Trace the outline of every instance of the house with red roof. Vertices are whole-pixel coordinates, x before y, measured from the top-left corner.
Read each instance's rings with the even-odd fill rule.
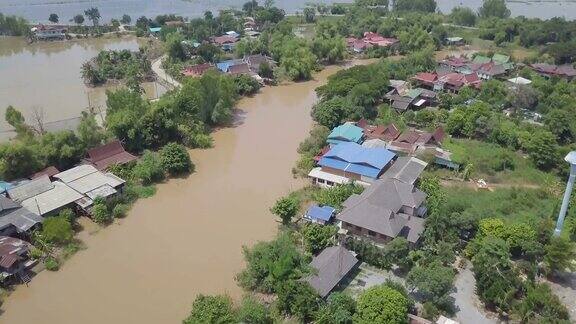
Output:
[[[377,33],[370,32],[366,32],[363,34],[363,38],[360,39],[353,37],[346,38],[347,47],[352,51],[356,53],[361,53],[370,48],[375,47],[392,47],[396,46],[399,42],[399,40],[395,38],[385,37],[382,36]]]
[[[539,74],[543,76],[548,78],[556,76],[567,80],[571,80],[576,78],[576,70],[573,66],[569,64],[561,65],[555,65],[543,63],[538,63],[534,64],[531,64],[530,67]]]
[[[182,72],[183,75],[189,77],[197,77],[201,76],[207,71],[212,68],[214,68],[214,65],[210,63],[202,63],[204,64],[199,64],[191,66],[185,68]]]
[[[86,162],[93,165],[97,169],[101,171],[106,169],[111,166],[117,164],[124,164],[128,163],[137,159],[137,157],[125,151],[121,143],[117,140],[111,142],[101,146],[88,150],[87,155]]]

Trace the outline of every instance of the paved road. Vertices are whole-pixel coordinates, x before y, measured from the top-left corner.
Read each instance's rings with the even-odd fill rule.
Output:
[[[480,307],[482,307],[475,293],[475,279],[469,263],[466,268],[461,270],[457,276],[454,284],[455,286],[455,292],[450,295],[455,299],[455,304],[457,308],[456,319],[463,324],[471,323],[478,324],[494,324],[498,321],[489,318],[482,312]]]
[[[157,75],[159,80],[158,81],[163,85],[168,87],[169,88],[177,88],[181,86],[180,82],[174,79],[169,75],[166,72],[162,67],[161,62],[168,56],[164,55],[152,62],[152,68],[153,72]]]

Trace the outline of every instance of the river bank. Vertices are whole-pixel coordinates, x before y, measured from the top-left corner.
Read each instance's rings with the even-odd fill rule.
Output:
[[[197,293],[227,293],[236,298],[243,294],[233,279],[243,266],[241,247],[274,237],[277,224],[268,209],[277,198],[303,185],[302,181],[293,178],[290,171],[298,157],[296,149],[311,127],[310,109],[317,99],[314,90],[341,67],[329,67],[316,75],[313,81],[264,88],[254,97],[241,99],[238,105],[238,122],[235,127],[220,129],[214,133],[215,148],[207,150],[191,150],[190,154],[196,166],[196,172],[187,178],[171,180],[159,186],[155,196],[137,202],[126,218],[95,234],[85,231],[80,236],[87,248],[73,257],[57,273],[43,272],[36,276],[28,287],[20,285],[5,302],[0,322],[13,324],[38,322],[47,323],[177,323],[184,317]]]

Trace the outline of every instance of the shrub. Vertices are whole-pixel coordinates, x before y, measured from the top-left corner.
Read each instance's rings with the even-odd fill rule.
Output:
[[[283,224],[286,225],[290,223],[291,219],[295,216],[298,211],[299,207],[299,202],[297,198],[292,196],[288,196],[286,197],[280,198],[270,210],[274,214],[278,216],[282,219]]]
[[[354,323],[406,323],[409,304],[409,300],[401,293],[387,286],[377,286],[368,289],[358,297],[357,312],[354,317]]]
[[[49,217],[45,219],[42,230],[41,235],[48,243],[52,243],[56,244],[61,245],[65,244],[69,242],[73,239],[73,233],[72,226],[69,220],[64,217],[58,216],[54,217]]]
[[[120,203],[120,204],[115,205],[112,211],[113,218],[124,218],[129,210],[129,206],[125,204]]]
[[[160,158],[159,154],[154,152],[146,151],[134,167],[132,173],[135,178],[140,181],[145,185],[161,181],[164,179],[165,174],[163,165]]]
[[[230,323],[234,323],[235,314],[232,308],[232,302],[230,298],[226,296],[211,296],[199,295],[193,303],[190,315],[182,322],[185,324],[208,323],[218,323],[223,324]]]
[[[43,256],[43,252],[39,249],[33,246],[30,250],[30,257],[33,259],[39,259]]]
[[[55,271],[59,270],[59,264],[58,260],[52,257],[49,257],[44,260],[44,264],[47,270],[51,271]]]
[[[174,175],[178,175],[194,171],[194,166],[190,159],[190,157],[185,147],[179,144],[175,143],[169,143],[163,147],[160,151],[160,159],[163,167],[169,174]]]
[[[98,199],[96,200],[95,200],[91,210],[92,219],[97,223],[102,225],[103,224],[109,223],[113,218],[112,214],[108,211],[108,209],[104,201]]]

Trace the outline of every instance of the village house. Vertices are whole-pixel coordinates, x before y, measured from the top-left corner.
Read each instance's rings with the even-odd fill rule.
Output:
[[[56,174],[60,172],[57,168],[53,166],[50,166],[46,168],[33,174],[33,175],[29,178],[33,180],[34,179],[39,178],[43,176],[47,176],[51,179]]]
[[[345,124],[335,127],[328,136],[327,141],[331,146],[337,144],[349,142],[356,143],[361,143],[364,137],[363,130],[362,128],[356,126],[352,123],[345,123]]]
[[[455,36],[456,37],[447,37],[445,40],[446,45],[451,46],[460,46],[465,45],[466,42],[465,42],[464,38]]]
[[[235,45],[239,40],[240,35],[234,31],[229,31],[224,34],[224,35],[211,38],[212,42],[212,43],[220,47],[225,51],[229,51],[233,50]]]
[[[203,75],[204,73],[210,69],[215,68],[215,66],[211,63],[202,63],[204,64],[199,64],[187,67],[182,70],[182,74],[187,77],[199,77]]]
[[[328,296],[339,284],[359,263],[359,261],[353,253],[341,246],[332,246],[325,249],[316,256],[313,259],[310,265],[317,273],[304,278],[317,293],[320,297],[324,298]]]
[[[260,74],[260,68],[261,64],[266,63],[273,69],[275,68],[277,64],[272,58],[265,55],[259,54],[255,54],[253,55],[246,56],[243,58],[243,62],[247,64],[249,68],[253,73]]]
[[[19,237],[28,236],[32,230],[38,228],[43,221],[42,217],[31,212],[16,202],[4,196],[0,195],[0,236],[17,236]]]
[[[421,151],[430,148],[440,147],[446,135],[443,129],[439,127],[432,133],[414,129],[403,132],[399,137],[390,142],[387,148],[396,153],[413,154],[420,150]]]
[[[356,53],[361,53],[370,48],[375,47],[379,47],[390,48],[394,47],[399,43],[398,39],[394,38],[390,38],[384,37],[376,33],[370,32],[364,32],[363,38],[359,39],[354,37],[350,37],[346,38],[346,43],[349,50]]]
[[[39,24],[32,28],[31,27],[31,32],[34,38],[38,40],[61,40],[65,39],[68,31],[67,27],[63,26],[55,25],[47,25]]]
[[[107,169],[113,165],[120,165],[135,161],[137,157],[125,151],[122,145],[117,139],[111,142],[101,146],[90,149],[87,153],[88,157],[85,161],[93,166],[97,169],[102,171]],[[54,176],[55,174],[51,175]]]
[[[393,162],[396,156],[395,154],[386,149],[380,148],[366,148],[356,143],[349,142],[339,144],[332,147],[318,162],[319,167],[315,168],[309,173],[309,177],[312,179],[313,183],[325,187],[330,187],[336,184],[348,183],[353,181],[361,185],[366,186],[378,179],[382,174]]]
[[[480,55],[476,55],[472,61],[465,57],[449,57],[440,61],[439,62],[438,74],[447,74],[447,71],[456,72],[465,75],[476,74],[481,80],[488,80],[505,75],[514,68],[514,64],[510,60],[510,56],[499,54],[495,54],[491,57]]]
[[[122,191],[125,181],[111,173],[104,173],[100,171],[93,166],[87,164],[78,166],[55,175],[54,178],[63,183],[82,195],[81,199],[75,201],[77,205],[85,211],[89,212],[95,198],[107,198],[113,196]]]
[[[424,229],[424,216],[427,210],[424,204],[426,195],[409,182],[415,182],[419,175],[419,171],[424,162],[413,162],[409,160],[400,160],[400,165],[391,172],[391,177],[386,175],[381,179],[376,181],[359,195],[355,194],[350,197],[343,203],[344,210],[336,216],[341,228],[346,234],[361,237],[365,237],[377,243],[386,243],[397,237],[403,237],[413,244],[417,244]]]
[[[306,221],[323,225],[330,223],[335,215],[336,211],[334,207],[327,206],[311,205],[308,209],[304,215],[303,214],[303,219]]]
[[[428,106],[436,105],[436,93],[431,90],[420,88],[411,89],[404,87],[399,90],[395,88],[387,93],[385,97],[389,102],[392,108],[394,108],[397,112],[401,113],[406,111],[411,108],[418,109]]]
[[[434,90],[435,91],[442,91],[442,90],[454,93],[458,93],[463,87],[467,86],[479,89],[482,83],[482,81],[476,73],[464,74],[456,72],[422,72],[416,74],[412,79],[419,85],[425,88]]]
[[[555,65],[543,63],[537,63],[528,65],[536,72],[542,76],[549,78],[556,76],[568,80],[573,80],[576,76],[576,70],[573,66],[569,64],[561,65]]]
[[[376,126],[372,125],[365,119],[360,119],[355,125],[362,128],[367,139],[368,140],[374,139],[378,139],[384,141],[391,141],[395,139],[400,135],[400,131],[395,124],[390,124],[385,126],[381,125]]]
[[[58,214],[60,210],[67,208],[74,207],[77,200],[83,198],[83,195],[61,182],[57,181],[51,182],[48,176],[46,175],[11,188],[7,192],[9,198],[20,204],[25,208],[35,214],[41,216],[48,216]]]
[[[19,279],[25,282],[31,281],[27,273],[26,275],[26,270],[32,267],[36,262],[30,259],[29,253],[31,246],[29,243],[19,239],[5,236],[0,236],[0,281],[5,282],[3,281],[14,279],[14,280]]]

